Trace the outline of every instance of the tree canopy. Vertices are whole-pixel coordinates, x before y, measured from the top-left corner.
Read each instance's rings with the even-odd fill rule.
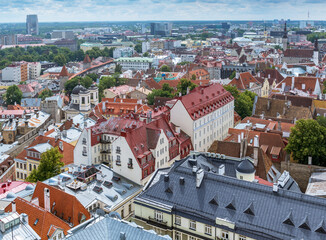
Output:
[[[182,95],[186,95],[189,88],[189,91],[193,90],[197,85],[190,81],[186,79],[181,79],[177,86],[177,90],[178,94],[180,91]]]
[[[231,75],[230,74],[229,79],[231,79],[231,80],[235,78],[236,74],[236,72],[234,70]]]
[[[134,48],[137,53],[141,53],[142,51],[142,44],[141,43],[137,43]]]
[[[48,89],[44,89],[39,95],[38,97],[42,99],[43,100],[48,97],[49,97],[53,96],[53,92],[52,91]]]
[[[317,121],[310,119],[306,120],[302,119],[297,121],[295,125],[291,130],[288,146],[287,144],[286,149],[292,156],[293,160],[303,164],[308,164],[308,157],[311,156],[313,165],[317,165],[326,166],[326,128],[320,125]]]
[[[56,147],[57,148],[52,148],[48,150],[41,155],[40,163],[37,169],[34,169],[26,179],[26,181],[31,182],[43,181],[59,174],[60,172],[60,168],[64,166],[64,164],[61,160],[63,156],[60,152],[58,148]]]
[[[234,97],[235,104],[235,108],[234,110],[239,114],[241,118],[244,118],[252,115],[252,110],[254,101],[256,94],[252,92],[246,90],[245,92],[240,93],[238,89],[235,86],[227,85],[223,87],[232,94],[231,95]]]
[[[92,78],[88,76],[83,77],[77,76],[70,80],[65,83],[64,88],[66,92],[66,93],[70,95],[74,87],[80,84],[86,88],[88,89],[92,84],[93,82]]]
[[[112,76],[106,77],[102,77],[99,82],[99,95],[101,100],[104,96],[103,93],[105,89],[110,88],[116,86],[124,85],[126,83],[127,79],[121,78],[120,79],[119,74],[115,74]]]
[[[162,89],[155,89],[147,96],[148,104],[153,106],[155,97],[164,97],[173,98],[174,94],[173,93],[173,88],[168,85],[170,84],[164,83],[162,87]]]
[[[15,103],[19,104],[21,103],[22,95],[22,91],[15,85],[13,85],[9,87],[8,88],[5,95],[5,100],[7,105],[14,105]]]
[[[171,72],[171,70],[169,66],[165,65],[164,64],[161,68],[161,71],[164,72]]]

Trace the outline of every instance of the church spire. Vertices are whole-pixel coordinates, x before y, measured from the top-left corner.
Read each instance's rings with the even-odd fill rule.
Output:
[[[285,21],[284,32],[283,38],[287,38],[287,24]]]

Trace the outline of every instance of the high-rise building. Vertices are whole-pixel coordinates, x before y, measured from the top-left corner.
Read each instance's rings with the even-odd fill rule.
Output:
[[[6,35],[0,35],[0,45],[17,45],[18,43],[17,35],[15,34],[8,34]]]
[[[51,38],[68,39],[73,40],[75,38],[74,33],[73,31],[69,30],[53,30],[53,32],[51,34]]]
[[[37,15],[27,15],[26,20],[26,30],[27,34],[34,35],[39,35],[38,17]]]
[[[155,23],[151,23],[151,35],[168,36],[170,36],[172,32],[172,23],[166,22],[159,22]]]

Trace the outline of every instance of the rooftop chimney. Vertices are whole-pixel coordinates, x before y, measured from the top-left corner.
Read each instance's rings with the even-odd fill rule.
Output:
[[[22,213],[21,216],[21,221],[26,224],[28,224],[28,215],[26,213]]]
[[[164,182],[168,182],[169,180],[169,175],[165,174],[167,175],[164,175]]]
[[[219,166],[218,173],[220,175],[224,175],[225,173],[225,165],[223,164]]]
[[[295,89],[294,88],[295,77],[293,75],[292,78],[291,90]]]
[[[196,187],[199,188],[203,180],[204,176],[204,171],[203,169],[199,169],[196,173]]]
[[[275,183],[273,185],[273,192],[277,193],[278,191],[278,185],[279,184]]]
[[[125,232],[120,232],[120,240],[126,240],[126,236]]]
[[[44,206],[45,210],[49,211],[50,213],[50,190],[48,188],[44,188]]]
[[[12,212],[16,212],[16,204],[14,200],[12,203]]]
[[[259,139],[258,135],[255,135],[254,138],[254,147],[259,147]]]

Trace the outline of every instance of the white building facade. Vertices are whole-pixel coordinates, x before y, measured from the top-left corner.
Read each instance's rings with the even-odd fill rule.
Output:
[[[233,126],[234,122],[234,100],[231,94],[224,89],[220,84],[212,84],[211,86],[199,87],[195,89],[187,95],[179,98],[173,106],[171,110],[171,122],[178,126],[187,134],[191,137],[193,146],[196,151],[207,151],[211,145],[215,140],[222,140],[227,136],[229,128]]]

